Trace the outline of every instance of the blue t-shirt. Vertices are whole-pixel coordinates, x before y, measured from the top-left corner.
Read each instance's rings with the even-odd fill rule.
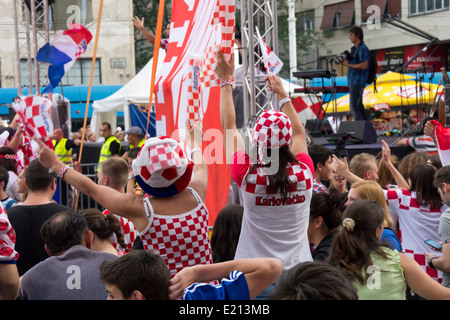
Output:
[[[397,250],[398,252],[402,252],[402,247],[400,241],[393,230],[389,228],[384,228],[381,239],[381,242],[383,242],[387,244],[391,250]]]
[[[222,279],[221,283],[217,285],[213,285],[206,283],[195,283],[184,290],[183,300],[249,300],[250,298],[247,282],[243,273],[239,271],[231,271],[229,278]]]
[[[349,67],[347,76],[348,78],[348,86],[351,87],[358,86],[362,87],[366,87],[370,67],[369,64],[366,70],[362,70],[356,69]],[[362,41],[357,49],[354,45],[351,49],[351,57],[348,61],[349,64],[359,64],[364,61],[370,62],[370,53],[368,47]]]

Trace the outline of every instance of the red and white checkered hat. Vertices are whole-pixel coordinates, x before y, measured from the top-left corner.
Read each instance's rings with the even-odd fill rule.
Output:
[[[258,159],[263,165],[265,161],[263,158],[264,154],[267,149],[278,149],[288,145],[290,142],[292,134],[292,129],[290,120],[283,112],[276,110],[265,110],[258,118],[255,125],[252,136],[252,140],[258,147]]]
[[[154,137],[146,140],[137,157],[132,163],[133,173],[136,181],[143,190],[148,194],[159,197],[167,197],[175,195],[179,193],[185,189],[189,183],[192,175],[193,163],[188,160],[180,145],[176,140],[166,137]]]

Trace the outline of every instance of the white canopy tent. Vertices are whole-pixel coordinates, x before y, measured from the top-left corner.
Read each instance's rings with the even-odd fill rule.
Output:
[[[116,92],[108,97],[101,100],[97,100],[93,102],[93,112],[90,123],[91,127],[95,132],[100,125],[104,121],[110,122],[114,129],[117,125],[117,112],[123,111],[124,113],[125,130],[128,130],[131,124],[129,109],[129,104],[140,105],[148,105],[150,93],[150,85],[153,66],[153,57],[129,82]],[[164,60],[166,50],[160,49],[158,59],[157,68],[161,65]]]

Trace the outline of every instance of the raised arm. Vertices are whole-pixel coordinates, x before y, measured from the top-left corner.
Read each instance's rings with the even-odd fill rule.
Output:
[[[407,182],[397,169],[392,163],[390,158],[391,154],[391,151],[387,143],[383,140],[382,141],[382,159],[383,161],[390,171],[393,177],[397,183],[398,187],[404,189],[408,190],[409,189],[409,185]]]
[[[138,230],[143,230],[147,226],[148,222],[146,217],[142,199],[134,195],[125,194],[106,186],[100,186],[87,177],[75,170],[68,168],[57,156],[54,151],[49,148],[39,139],[35,139],[39,146],[39,159],[41,164],[45,167],[52,170],[61,176],[62,175],[65,181],[83,193],[96,200],[101,205],[118,215],[122,216],[131,220]]]
[[[362,179],[354,174],[350,171],[348,166],[347,157],[344,157],[343,161],[341,161],[337,156],[333,154],[332,156],[335,169],[336,173],[346,179],[351,184],[352,184]]]
[[[191,157],[194,164],[193,171],[193,177],[189,185],[190,187],[194,188],[204,202],[205,201],[207,188],[208,178],[208,172],[207,165],[202,155],[202,142],[203,132],[202,121],[197,121],[191,128],[189,121],[186,122],[186,127],[189,133],[189,137],[188,141],[191,152]]]
[[[304,128],[296,111],[288,95],[285,90],[279,77],[274,75],[269,75],[266,80],[267,80],[269,88],[275,93],[278,99],[282,105],[280,106],[280,110],[287,115],[291,122],[292,130],[292,144],[290,148],[292,153],[295,155],[299,153],[308,153],[308,149],[306,140],[306,136]]]
[[[273,258],[250,258],[246,259],[241,259],[206,265],[198,265],[186,268],[177,273],[169,282],[169,299],[178,299],[182,298],[184,289],[195,283],[202,282],[208,282],[222,279],[228,277],[231,272],[236,270],[244,273],[249,290],[250,299],[253,299],[275,281],[280,275],[282,271],[282,264],[280,260]]]
[[[155,36],[144,27],[144,19],[143,17],[140,21],[138,17],[134,17],[133,20],[133,22],[134,26],[138,28],[144,37],[149,43],[154,44],[155,40]]]
[[[220,90],[220,117],[223,134],[223,140],[227,163],[231,163],[231,159],[236,152],[245,150],[245,145],[241,135],[237,130],[236,121],[236,113],[233,98],[231,82],[234,75],[234,54],[232,54],[230,61],[226,61],[222,51],[217,52],[217,65],[215,71],[222,84]],[[227,85],[223,85],[227,80],[228,84]]]

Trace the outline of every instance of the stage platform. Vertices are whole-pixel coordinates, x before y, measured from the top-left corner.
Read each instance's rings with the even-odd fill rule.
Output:
[[[355,155],[361,153],[367,153],[372,154],[376,156],[382,149],[382,139],[389,145],[391,150],[391,154],[395,155],[400,159],[401,159],[408,154],[415,151],[413,148],[404,146],[393,146],[392,144],[396,142],[401,136],[380,136],[377,138],[377,142],[369,144],[361,143],[359,141],[353,140],[346,141],[345,144],[338,147],[336,145],[333,141],[333,136],[331,135],[328,136],[324,135],[320,137],[313,137],[314,144],[322,145],[333,150],[338,157],[347,156],[349,160]]]

